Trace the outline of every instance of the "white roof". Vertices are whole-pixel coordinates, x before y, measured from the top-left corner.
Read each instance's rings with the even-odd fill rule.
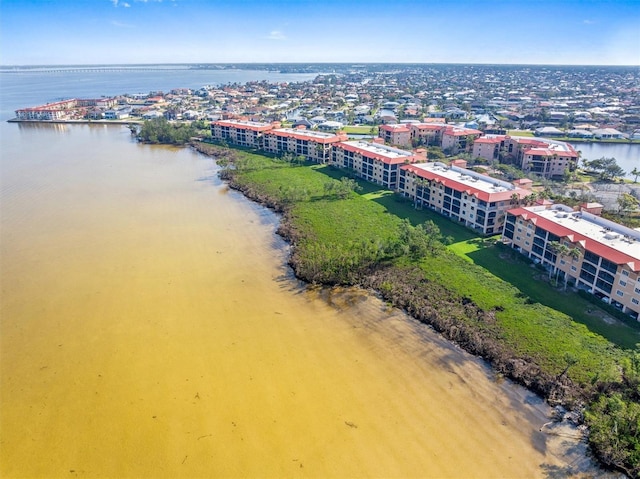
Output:
[[[436,174],[442,177],[447,178],[484,192],[489,193],[496,193],[515,190],[518,188],[511,183],[503,181],[478,173],[474,171],[454,166],[449,166],[443,163],[437,162],[424,163],[414,164],[413,166]]]
[[[579,212],[563,205],[558,205],[549,210],[543,207],[535,207],[525,208],[548,220],[572,230],[597,242],[611,247],[636,259],[640,260],[640,232],[584,211]]]

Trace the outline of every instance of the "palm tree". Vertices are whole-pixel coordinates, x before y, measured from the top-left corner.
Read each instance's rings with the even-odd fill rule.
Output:
[[[428,180],[421,178],[417,178],[413,181],[416,187],[415,198],[414,206],[418,209],[418,196],[420,196],[420,203],[421,207],[424,199],[424,189],[429,187],[430,183]],[[418,193],[420,188],[420,195]]]
[[[571,249],[563,243],[557,241],[553,241],[548,244],[550,248],[556,255],[556,259],[552,273],[555,273],[556,277],[555,279],[557,284],[557,282],[560,270],[558,266],[558,260],[562,260],[565,255],[570,255]],[[566,281],[565,286],[566,288]]]
[[[528,206],[529,206],[535,203],[537,196],[535,192],[532,193],[528,195],[523,199],[525,204]]]
[[[639,167],[634,167],[630,174],[634,176],[634,183],[637,183],[637,179],[639,175],[640,177],[640,170],[637,168]]]

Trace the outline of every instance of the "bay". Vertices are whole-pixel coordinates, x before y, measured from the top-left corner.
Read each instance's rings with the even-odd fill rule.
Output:
[[[288,246],[275,235],[278,217],[227,188],[217,177],[217,165],[192,150],[137,144],[126,128],[102,125],[32,125],[3,123],[0,127],[0,383],[0,476],[5,477],[396,477],[553,477],[603,473],[592,466],[576,431],[546,427],[551,411],[536,395],[493,376],[487,365],[447,343],[427,328],[360,289],[313,289],[295,280],[286,264]]]

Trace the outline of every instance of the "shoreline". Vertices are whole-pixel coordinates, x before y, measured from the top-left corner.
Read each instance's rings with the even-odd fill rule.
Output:
[[[61,120],[22,120],[17,118],[13,118],[6,121],[9,123],[16,123],[39,124],[108,124],[119,125],[142,124],[144,120],[133,119],[129,120],[104,120],[106,119],[92,120],[85,119],[79,120],[67,120],[69,119]]]

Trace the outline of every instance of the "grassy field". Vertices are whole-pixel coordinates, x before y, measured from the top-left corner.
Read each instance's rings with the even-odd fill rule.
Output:
[[[343,131],[348,134],[354,134],[371,135],[378,136],[378,126],[362,125],[347,125],[342,128],[342,132]]]
[[[533,132],[529,130],[510,130],[506,133],[511,136],[531,137],[535,136]]]

